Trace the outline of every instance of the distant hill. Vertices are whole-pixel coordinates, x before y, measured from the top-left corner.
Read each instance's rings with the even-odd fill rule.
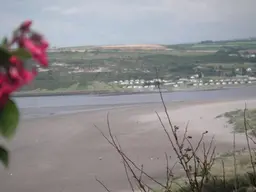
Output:
[[[78,51],[99,50],[120,50],[124,51],[127,50],[131,51],[142,50],[168,50],[172,49],[181,50],[219,50],[220,48],[231,47],[232,47],[243,50],[248,49],[256,49],[256,40],[255,36],[250,38],[237,39],[227,40],[221,40],[217,41],[209,40],[205,40],[200,42],[194,43],[174,44],[174,45],[152,44],[132,44],[116,45],[88,46],[63,47],[55,48],[49,50],[51,51]]]
[[[126,44],[124,45],[112,45],[94,46],[85,46],[67,47],[63,47],[52,49],[49,50],[135,50],[166,50],[167,48],[166,46],[158,44]]]
[[[167,47],[162,45],[156,44],[135,44],[131,45],[127,44],[129,45],[115,45],[101,46],[98,48],[105,49],[130,49],[135,50],[133,49],[149,50],[154,50],[158,49],[163,50],[167,49]]]
[[[256,49],[256,38],[244,38],[246,39],[241,39],[225,40],[221,40],[217,41],[207,40],[196,43],[179,44],[173,45],[167,45],[168,48],[179,50],[218,50],[224,48],[234,48],[238,50]]]

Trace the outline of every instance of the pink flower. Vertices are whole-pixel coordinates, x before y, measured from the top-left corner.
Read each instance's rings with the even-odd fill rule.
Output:
[[[39,62],[42,66],[47,67],[48,67],[48,64],[49,62],[45,52],[40,55],[36,55],[35,54],[34,59]]]
[[[25,38],[21,39],[21,40],[24,47],[25,48],[29,51],[34,55],[40,55],[42,51],[41,50],[43,49],[41,49],[34,44],[31,40],[27,38]]]
[[[23,31],[29,31],[30,29],[31,24],[32,26],[32,21],[31,20],[27,20],[23,22],[20,26],[20,30]]]
[[[45,50],[49,47],[49,43],[47,41],[43,40],[42,39],[40,47],[44,50]]]
[[[44,50],[46,50],[48,48],[49,44],[43,37],[41,37],[43,36],[38,33],[33,32],[30,37],[30,40],[34,42],[33,43],[37,45],[43,49]]]
[[[18,58],[14,56],[11,56],[9,60],[9,62],[13,65],[19,66],[23,63],[19,60],[18,59]]]
[[[0,73],[0,108],[4,106],[8,99],[11,93],[19,89],[26,84],[30,83],[36,77],[37,73],[36,69],[31,70],[25,69],[23,61],[12,55],[9,60],[9,65],[2,68],[6,71]],[[43,39],[41,35],[37,33],[31,32],[30,28],[32,24],[32,20],[27,20],[22,23],[19,28],[13,36],[9,43],[8,48],[12,46],[15,43],[17,43],[19,47],[28,50],[31,54],[34,60],[35,60],[42,66],[48,67],[48,59],[46,51],[49,45],[47,41]]]
[[[12,65],[9,70],[9,73],[12,78],[26,84],[30,82],[34,79],[37,74],[36,68],[31,71],[26,70],[23,65],[24,64],[15,57],[13,55],[10,59],[10,62]]]
[[[0,94],[1,95],[0,98],[0,109],[4,107],[4,106],[8,100],[9,99],[9,95],[7,94],[1,94],[3,95]]]
[[[36,45],[34,42],[27,38],[23,38],[22,40],[21,38],[22,44],[30,53],[31,53],[33,58],[43,66],[46,67],[48,66],[48,61],[47,57],[46,48],[48,47],[48,43],[45,41],[39,43],[41,44]]]
[[[1,74],[0,77],[0,82],[1,86],[0,93],[0,97],[2,97],[2,95],[10,95],[13,91],[17,90],[20,86],[20,82],[18,81],[11,81],[11,80],[8,76],[7,74]]]
[[[11,56],[9,60],[11,62],[9,63],[16,64],[18,62],[18,58],[14,56]]]
[[[18,71],[16,67],[11,67],[9,70],[10,76],[14,79],[20,79],[20,76]]]
[[[23,68],[22,69],[19,73],[20,73],[20,77],[21,77],[25,85],[26,84],[27,84],[33,81],[35,78],[37,74],[37,73],[36,69],[32,69],[32,71],[27,70]]]

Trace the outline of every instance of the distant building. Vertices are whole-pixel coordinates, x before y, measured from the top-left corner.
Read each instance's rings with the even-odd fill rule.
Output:
[[[236,57],[240,55],[237,54],[229,54],[230,57]]]
[[[256,50],[242,50],[244,51],[239,51],[239,53],[240,53],[242,57],[249,58],[255,58],[256,56]]]

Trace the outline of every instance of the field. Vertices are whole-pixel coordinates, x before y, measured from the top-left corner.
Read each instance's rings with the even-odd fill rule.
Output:
[[[255,66],[256,58],[252,58],[242,57],[238,54],[237,56],[233,57],[228,54],[238,53],[239,50],[251,49],[256,45],[256,41],[252,40],[241,41],[205,42],[191,44],[169,45],[112,45],[95,47],[91,46],[63,48],[56,50],[50,50],[49,55],[51,65],[49,70],[41,70],[35,82],[20,91],[42,90],[46,91],[67,90],[89,90],[106,91],[121,90],[125,91],[122,86],[109,86],[109,82],[124,80],[137,79],[151,80],[155,78],[157,69],[159,78],[170,80],[174,80],[178,78],[186,78],[201,71],[205,77],[222,76],[235,76],[235,68],[245,69],[251,67],[252,71],[256,70]]]
[[[221,48],[225,47],[243,49],[256,49],[256,40],[254,39],[240,39],[242,40],[237,40],[211,41],[203,41],[199,43],[184,44],[174,45],[169,45],[168,48],[180,49],[201,50],[218,50]]]

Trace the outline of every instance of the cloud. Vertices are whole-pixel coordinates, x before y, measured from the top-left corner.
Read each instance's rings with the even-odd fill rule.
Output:
[[[42,9],[43,14],[45,12],[58,14],[65,15],[74,15],[78,14],[78,13],[83,11],[83,10],[77,7],[62,8],[57,6],[49,6],[51,7],[46,7]]]
[[[256,27],[253,20],[256,16],[254,9],[256,5],[256,0],[93,0],[53,0],[36,1],[32,0],[10,0],[0,7],[0,24],[5,27],[0,29],[0,35],[4,35],[12,29],[16,25],[23,20],[29,18],[33,19],[35,23],[34,27],[44,33],[53,45],[62,46],[67,45],[104,44],[143,43],[174,43],[190,41],[198,41],[206,39],[221,39],[254,36],[256,33]]]
[[[57,12],[61,10],[61,8],[57,6],[52,6],[48,7],[44,7],[42,10],[42,12]]]

